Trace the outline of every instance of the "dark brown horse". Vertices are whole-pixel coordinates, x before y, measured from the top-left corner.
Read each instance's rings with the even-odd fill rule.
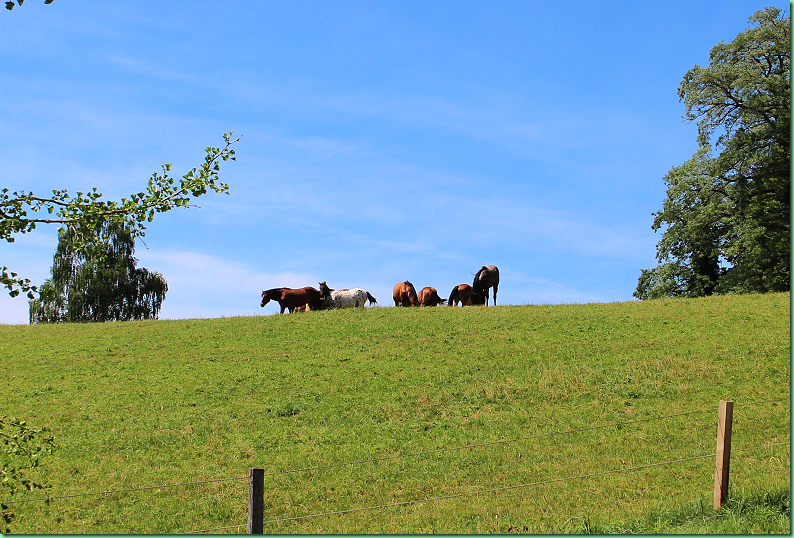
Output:
[[[434,287],[425,287],[419,292],[418,296],[419,306],[437,306],[440,304],[444,303],[444,300],[439,297],[437,291]]]
[[[411,282],[407,281],[396,283],[393,290],[393,299],[396,306],[415,307],[419,306],[419,303],[414,285]]]
[[[494,306],[496,303],[499,281],[499,269],[494,265],[485,265],[479,269],[474,278],[473,287],[475,293],[484,301],[476,304],[484,304],[487,306],[489,298],[489,288],[493,288]]]
[[[271,300],[278,302],[281,308],[280,312],[282,315],[287,308],[291,314],[296,308],[308,306],[312,310],[316,310],[321,296],[320,291],[312,287],[306,287],[297,289],[283,288],[275,288],[263,291],[261,305],[263,307]]]
[[[476,293],[472,286],[465,284],[460,284],[453,288],[448,300],[448,306],[457,306],[458,301],[463,306],[470,306],[480,304],[484,304],[480,295]]]

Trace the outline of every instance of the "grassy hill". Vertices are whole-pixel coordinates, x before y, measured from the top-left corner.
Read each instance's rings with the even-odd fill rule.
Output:
[[[607,304],[406,309],[376,308],[243,318],[38,326],[0,326],[0,363],[4,373],[2,414],[50,428],[60,448],[41,465],[51,485],[52,503],[16,503],[15,533],[154,533],[185,532],[246,524],[247,468],[265,468],[265,520],[274,520],[431,499],[437,500],[265,524],[265,532],[386,533],[489,533],[581,531],[594,521],[634,520],[654,511],[711,498],[714,467],[715,448],[718,400],[734,401],[734,451],[790,441],[790,294],[770,294]],[[788,490],[790,483],[789,445],[733,453],[730,481],[734,494]],[[213,482],[142,490],[136,488],[198,482]],[[135,489],[101,496],[84,494]]]

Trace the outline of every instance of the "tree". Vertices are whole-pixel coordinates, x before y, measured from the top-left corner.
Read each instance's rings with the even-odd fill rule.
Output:
[[[7,10],[12,10],[15,6],[14,2],[12,1],[5,1],[5,6]],[[24,0],[16,0],[18,5],[22,6],[24,2]],[[44,0],[45,5],[46,4],[50,4],[55,0]]]
[[[29,316],[32,323],[128,321],[132,320],[157,319],[161,306],[167,291],[167,283],[161,274],[136,267],[137,261],[134,257],[134,239],[122,222],[106,221],[101,228],[95,241],[91,243],[82,243],[79,249],[75,249],[73,230],[61,231],[51,271],[52,275],[39,289],[40,297],[29,301]]]
[[[222,135],[226,143],[223,148],[206,147],[205,161],[200,168],[194,168],[182,177],[177,186],[169,175],[171,164],[162,165],[162,174],[152,174],[146,190],[117,201],[104,201],[96,188],[87,193],[77,192],[74,198],[65,190],[54,190],[51,197],[38,197],[33,192],[17,191],[12,193],[6,188],[0,189],[0,238],[14,243],[13,234],[32,232],[38,224],[60,224],[70,231],[73,251],[80,252],[83,246],[93,244],[108,221],[123,223],[133,239],[145,235],[144,222],[151,222],[155,214],[168,211],[177,207],[189,207],[190,196],[199,197],[210,190],[228,194],[229,186],[219,180],[220,161],[236,160],[234,151],[229,146],[239,141],[239,137],[233,140],[230,133]],[[28,279],[24,279],[4,266],[0,271],[0,283],[6,287],[13,298],[21,292],[27,292],[29,300],[35,298],[33,292],[38,290]],[[54,217],[49,218],[32,217],[28,214],[45,211]]]
[[[698,149],[690,160],[670,171],[664,179],[668,189],[662,210],[656,213],[652,229],[665,231],[657,247],[658,267],[642,270],[634,296],[640,298],[707,296],[714,293],[732,293],[786,291],[790,286],[790,16],[783,17],[780,9],[766,8],[749,18],[750,27],[729,43],[720,43],[711,49],[709,67],[696,66],[686,73],[677,93],[685,105],[685,119],[698,122]]]

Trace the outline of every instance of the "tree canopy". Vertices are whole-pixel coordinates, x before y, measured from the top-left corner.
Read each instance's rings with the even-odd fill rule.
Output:
[[[137,261],[134,257],[134,239],[122,222],[106,221],[102,226],[96,239],[89,243],[82,243],[76,248],[74,231],[68,229],[61,232],[51,271],[51,277],[39,289],[39,298],[29,300],[30,323],[130,321],[128,320],[156,319],[167,291],[167,281],[158,273],[136,267]]]
[[[153,174],[149,180],[146,192],[135,193],[118,201],[105,201],[95,187],[89,193],[77,192],[74,197],[65,190],[53,190],[52,195],[41,197],[22,190],[13,192],[6,188],[0,189],[0,238],[14,243],[14,235],[32,232],[38,224],[61,224],[64,230],[70,230],[70,240],[75,251],[80,251],[83,245],[92,245],[108,221],[122,223],[132,238],[145,236],[145,223],[153,220],[155,214],[168,211],[177,207],[189,207],[190,197],[198,197],[210,191],[228,194],[229,186],[219,179],[220,161],[236,160],[234,150],[229,148],[241,138],[231,140],[231,132],[223,135],[225,146],[221,148],[207,147],[205,161],[198,169],[194,168],[182,177],[177,186],[170,174],[171,164],[162,165],[162,174]],[[34,299],[37,288],[4,265],[0,270],[0,283],[7,288],[12,297],[19,295],[20,291],[27,293],[29,299]],[[52,217],[39,217],[34,215],[44,212]]]
[[[790,17],[771,7],[755,13],[748,21],[750,27],[729,43],[722,42],[711,49],[708,67],[696,66],[686,73],[677,93],[685,106],[685,119],[698,122],[698,149],[690,160],[672,169],[664,178],[667,188],[667,196],[660,211],[656,213],[652,229],[664,231],[657,248],[658,267],[642,270],[634,296],[641,299],[682,296],[687,297],[724,293],[787,291],[790,286]]]

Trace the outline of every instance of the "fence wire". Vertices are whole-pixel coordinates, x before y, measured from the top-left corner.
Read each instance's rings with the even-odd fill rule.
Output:
[[[197,531],[193,531],[178,533],[176,534],[199,534],[218,531],[223,530],[235,529],[245,527],[247,527],[247,522],[246,524],[224,527],[219,527],[210,529],[206,529]]]
[[[596,477],[623,472],[629,472],[712,457],[716,457],[716,453],[632,467],[617,469],[582,475],[552,479],[530,483],[503,487],[473,492],[441,496],[374,506],[326,513],[265,521],[264,524],[275,523],[287,521],[294,521],[317,517],[346,514],[356,512],[409,505],[424,502],[428,502],[486,494],[495,493],[542,485]],[[731,452],[748,451],[791,443],[777,443],[773,445],[767,445],[750,449],[736,450]]]
[[[573,430],[566,430],[504,440],[499,440],[420,452],[407,454],[401,454],[368,459],[266,473],[265,476],[275,476],[372,463],[455,451],[531,440],[536,439],[594,431],[620,426],[636,424],[709,412],[713,412],[719,407],[712,407],[699,410],[621,422]],[[247,480],[247,476],[207,480],[115,490],[17,500],[2,501],[3,505],[33,502],[47,502],[66,499],[161,489],[232,481]],[[740,406],[753,406],[790,400],[790,396],[784,398],[759,402],[744,403]]]
[[[198,481],[173,484],[124,489],[100,492],[96,492],[39,498],[6,501],[2,504],[9,504],[33,502],[48,502],[54,500],[58,500],[83,497],[114,494],[121,493],[143,491],[157,489],[174,488],[172,487],[187,486],[214,483],[243,480],[247,479],[247,477],[238,477]]]
[[[624,472],[630,472],[702,459],[716,457],[716,453],[697,456],[631,467],[627,467],[594,473],[552,479],[535,482],[464,493],[432,497],[352,509],[327,512],[287,518],[282,518],[264,521],[263,525],[282,522],[295,521],[338,515],[344,515],[352,513],[405,506],[426,502],[430,502],[488,494],[499,493],[519,489],[550,484],[597,477]],[[784,445],[790,445],[790,442],[781,442],[750,448],[732,450],[732,453],[747,452]],[[242,527],[247,525],[241,525],[181,533],[182,534],[195,534]]]

